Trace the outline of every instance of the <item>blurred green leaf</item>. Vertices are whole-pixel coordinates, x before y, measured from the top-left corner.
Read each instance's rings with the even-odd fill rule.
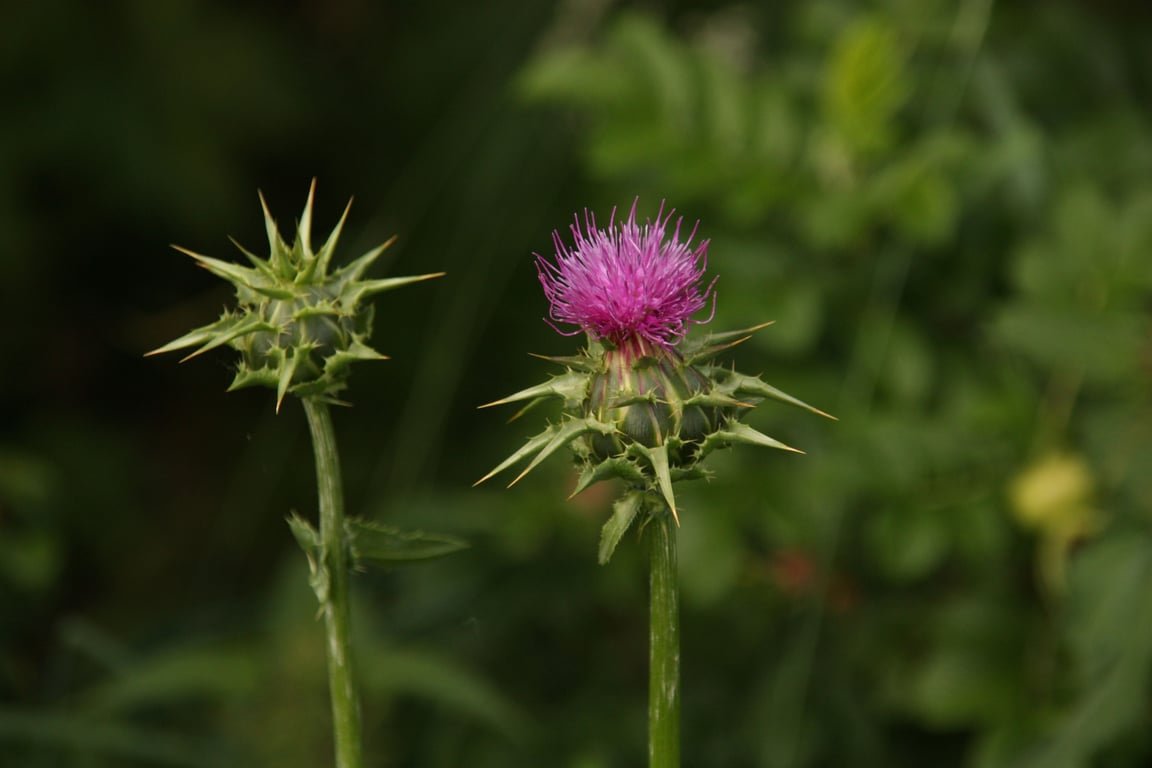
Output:
[[[868,528],[871,553],[877,564],[888,577],[900,581],[912,581],[923,578],[942,564],[948,554],[950,545],[946,521],[932,509],[919,509],[892,505],[873,514]]]
[[[0,580],[21,591],[36,591],[46,589],[55,581],[62,569],[62,555],[59,541],[55,534],[45,531],[5,531],[4,539],[0,539]]]
[[[404,530],[372,521],[352,517],[347,522],[349,544],[354,562],[358,565],[365,563],[392,566],[423,560],[438,558],[461,551],[469,546],[467,542],[457,537],[418,530]]]
[[[1113,384],[1129,381],[1141,372],[1141,353],[1146,344],[1147,318],[1140,313],[1129,311],[1096,312],[1051,308],[1035,304],[1007,306],[996,319],[993,330],[997,338],[1008,347],[1021,353],[1040,366],[1058,371],[1077,372],[1096,383]]]
[[[433,653],[417,649],[387,648],[376,652],[364,659],[363,666],[367,689],[395,696],[417,696],[454,709],[491,727],[507,738],[518,738],[522,736],[529,721],[527,715],[491,685],[456,663]]]
[[[908,677],[895,684],[908,695],[907,704],[917,717],[935,727],[950,728],[997,723],[1019,706],[1020,686],[1023,679],[1020,663],[1029,650],[1015,646],[1014,636],[1020,629],[1019,618],[1006,612],[1004,607],[986,599],[989,595],[970,595],[953,598],[935,607],[920,618],[933,638],[925,657],[901,672]]]
[[[911,89],[905,74],[905,55],[897,31],[882,17],[861,18],[848,26],[836,43],[826,71],[823,98],[829,120],[839,136],[855,151],[867,155],[887,149],[897,137],[895,122],[898,111],[906,104]]]
[[[692,508],[696,514],[685,514],[678,540],[680,572],[685,601],[707,606],[717,604],[737,585],[745,555],[739,535],[722,509]],[[707,496],[699,504],[707,505]]]
[[[182,648],[178,647],[150,657],[133,659],[131,664],[113,677],[78,694],[76,703],[86,712],[107,715],[124,713],[168,703],[186,702],[191,699],[227,700],[250,693],[257,685],[257,667],[252,655],[244,650],[225,648]]]

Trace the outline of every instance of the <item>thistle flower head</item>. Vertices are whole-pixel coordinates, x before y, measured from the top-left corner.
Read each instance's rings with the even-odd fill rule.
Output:
[[[231,389],[253,386],[267,386],[277,391],[277,409],[287,393],[337,402],[333,397],[345,386],[351,362],[385,358],[367,344],[372,328],[372,305],[364,300],[377,293],[438,276],[444,273],[385,279],[362,279],[367,269],[395,239],[385,242],[343,267],[330,270],[333,254],[349,208],[319,250],[313,250],[310,236],[315,186],[313,182],[291,246],[284,240],[261,195],[270,256],[262,258],[237,245],[250,263],[250,267],[211,258],[177,247],[210,272],[232,283],[236,290],[236,306],[226,310],[217,322],[198,328],[148,354],[196,348],[185,360],[225,344],[240,352],[240,362]]]
[[[577,215],[571,228],[573,248],[566,246],[558,230],[552,233],[556,251],[554,262],[536,253],[538,275],[550,304],[549,321],[565,336],[584,331],[597,340],[606,340],[615,347],[637,338],[668,346],[675,345],[687,333],[690,318],[706,306],[715,280],[702,289],[707,258],[708,240],[692,246],[695,229],[681,242],[682,219],[678,219],[669,238],[667,229],[674,212],[664,215],[663,203],[654,221],[637,224],[635,201],[627,220],[617,223],[614,209],[606,230],[597,228],[594,214],[585,211],[583,231]],[[556,323],[578,326],[569,333],[557,327]]]
[[[755,404],[768,399],[828,415],[756,378],[708,362],[769,323],[738,331],[712,334],[703,339],[684,339],[690,323],[692,316],[707,305],[714,281],[702,289],[708,240],[691,247],[695,230],[681,243],[679,219],[669,239],[667,229],[672,213],[663,215],[663,205],[654,222],[637,226],[634,206],[627,220],[617,225],[614,212],[607,230],[600,230],[588,212],[581,231],[579,218],[571,229],[575,244],[570,250],[555,232],[556,256],[553,262],[536,254],[537,272],[551,305],[550,322],[577,326],[565,336],[585,331],[591,339],[580,355],[548,358],[566,367],[566,372],[488,405],[527,402],[520,414],[539,402],[553,398],[563,400],[563,418],[538,434],[481,479],[480,483],[529,457],[528,466],[511,482],[515,483],[556,451],[569,446],[581,471],[574,494],[604,479],[625,480],[627,490],[602,534],[600,560],[606,562],[624,532],[639,514],[662,514],[665,508],[678,520],[673,482],[709,476],[700,463],[712,452],[738,443],[797,451],[739,421]]]

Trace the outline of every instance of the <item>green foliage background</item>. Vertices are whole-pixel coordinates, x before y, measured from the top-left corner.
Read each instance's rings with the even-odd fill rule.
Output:
[[[342,246],[347,259],[398,233],[376,276],[448,270],[448,278],[383,297],[374,343],[393,360],[359,369],[338,420],[351,509],[389,523],[465,535],[472,549],[439,562],[357,577],[357,618],[373,765],[629,767],[643,763],[646,638],[644,569],[630,537],[607,568],[596,566],[596,538],[613,498],[610,488],[565,501],[573,477],[560,459],[509,490],[469,485],[540,426],[538,413],[510,425],[477,406],[544,378],[548,366],[525,353],[572,354],[577,343],[550,330],[531,259],[578,210],[669,202],[710,237],[719,330],[778,321],[733,353],[741,368],[840,416],[839,424],[765,405],[751,422],[809,454],[740,451],[717,457],[715,481],[681,492],[686,766],[962,766],[976,768],[1132,768],[1152,762],[1152,51],[1152,14],[1143,2],[928,0],[725,2],[254,3],[43,0],[0,10],[0,313],[0,763],[19,767],[326,765],[330,748],[320,640],[302,559],[283,520],[291,510],[314,514],[310,454],[299,409],[274,416],[268,393],[224,394],[232,362],[223,354],[183,366],[140,354],[216,316],[229,294],[166,243],[229,258],[228,234],[253,249],[263,241],[257,187],[286,228],[318,176],[317,227],[330,227],[351,195],[357,197]]]

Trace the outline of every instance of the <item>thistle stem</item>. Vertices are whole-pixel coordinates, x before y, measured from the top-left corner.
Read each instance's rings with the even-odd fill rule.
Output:
[[[312,398],[302,398],[313,442],[320,512],[319,519],[320,550],[318,567],[328,586],[320,600],[326,633],[329,685],[332,708],[336,768],[362,768],[361,733],[358,692],[353,674],[350,637],[349,565],[344,536],[344,503],[339,460],[334,431],[327,404]]]
[[[678,574],[675,525],[669,508],[653,516],[648,525],[645,538],[648,542],[650,574],[650,653],[649,686],[649,768],[678,768],[680,764],[680,702]]]

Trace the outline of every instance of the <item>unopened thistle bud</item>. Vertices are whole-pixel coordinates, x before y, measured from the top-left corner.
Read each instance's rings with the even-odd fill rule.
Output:
[[[286,393],[338,403],[335,397],[345,386],[352,361],[387,359],[367,344],[372,328],[373,306],[365,301],[372,295],[411,283],[437,277],[444,273],[397,278],[366,280],[361,277],[395,238],[388,240],[347,265],[329,273],[335,248],[351,203],[319,251],[312,250],[311,229],[315,182],[313,182],[291,246],[282,238],[264,200],[260,194],[270,251],[268,258],[260,258],[236,244],[253,266],[244,266],[215,259],[177,247],[203,267],[236,286],[237,306],[226,310],[217,322],[198,328],[153,351],[149,355],[196,347],[184,360],[225,344],[240,352],[240,362],[230,390],[251,386],[267,386],[277,391],[277,411]]]
[[[589,442],[594,457],[603,460],[625,453],[630,442],[635,442],[649,449],[669,445],[669,462],[673,467],[693,464],[693,454],[701,439],[715,430],[738,403],[703,397],[711,388],[711,381],[697,368],[688,364],[674,347],[654,343],[638,337],[603,351],[603,368],[590,376],[584,415],[600,421],[613,423],[617,429],[613,434],[590,435]]]
[[[678,521],[672,482],[707,475],[699,463],[709,452],[738,442],[796,451],[788,446],[738,421],[757,402],[769,398],[828,415],[754,378],[708,363],[716,354],[744,340],[763,325],[731,333],[714,334],[695,343],[685,339],[690,325],[710,321],[691,319],[715,300],[715,280],[705,281],[708,240],[692,246],[695,229],[681,241],[681,218],[667,231],[674,212],[659,211],[654,222],[638,225],[635,202],[627,219],[617,223],[614,211],[606,230],[599,229],[590,212],[571,226],[572,248],[555,232],[555,259],[536,256],[539,277],[550,306],[548,321],[562,335],[586,334],[589,343],[579,356],[548,358],[566,367],[566,373],[488,405],[559,398],[565,403],[563,419],[535,437],[478,482],[482,482],[531,455],[532,459],[513,484],[555,451],[570,445],[582,472],[574,494],[599,481],[615,477],[628,482],[631,501],[616,506],[631,511],[623,526],[610,522],[604,532],[611,545],[600,550],[604,562],[637,510],[659,497]]]

